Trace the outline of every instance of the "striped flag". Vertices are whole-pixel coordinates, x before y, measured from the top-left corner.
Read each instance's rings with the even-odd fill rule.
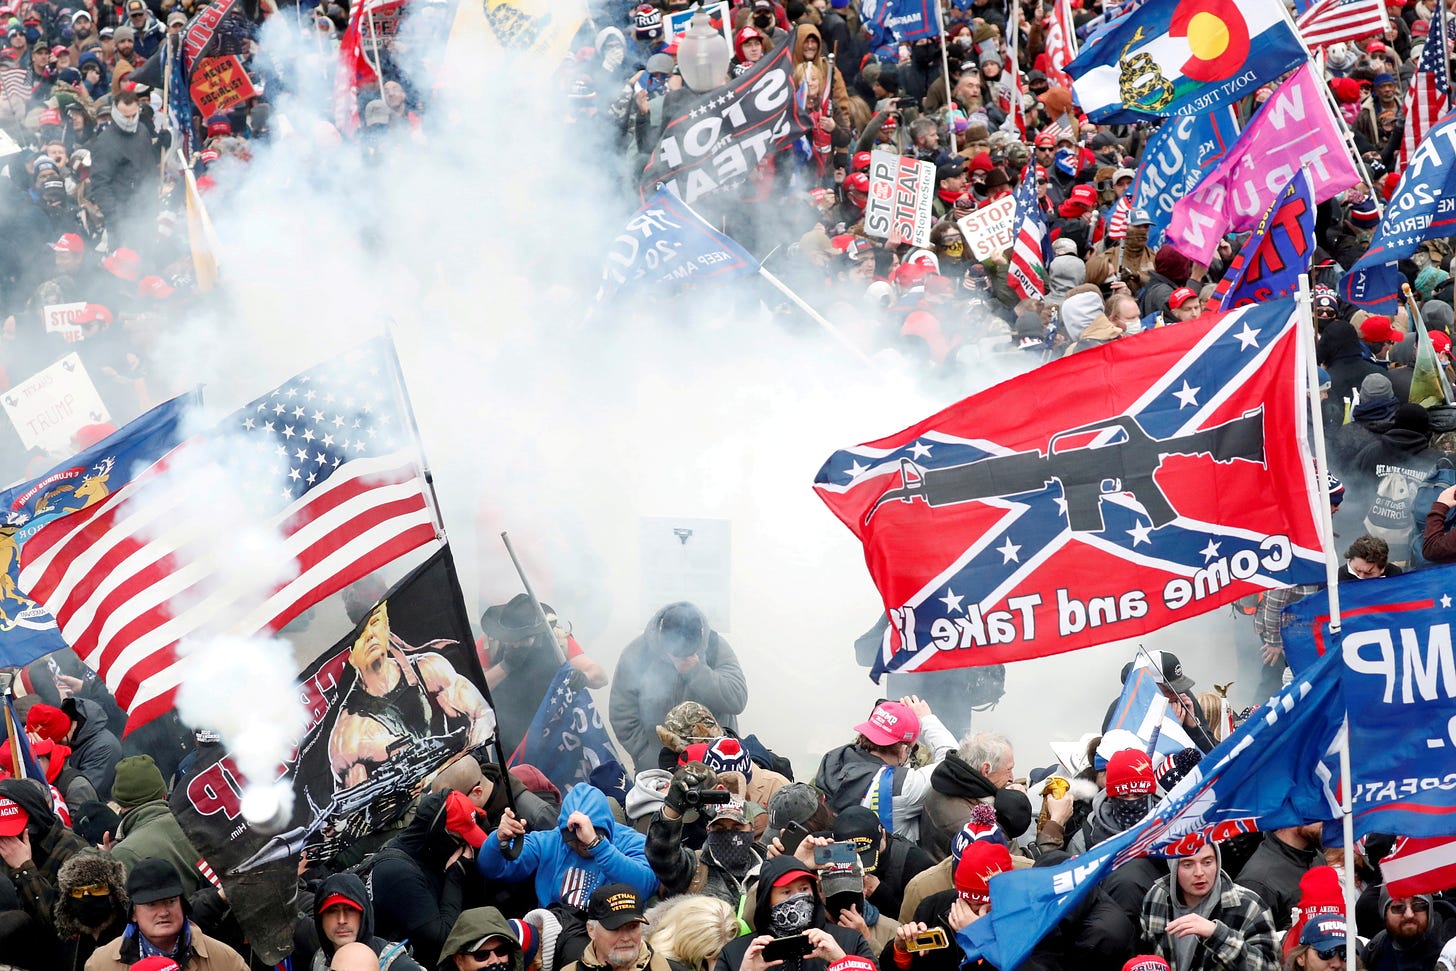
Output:
[[[1130,197],[1125,194],[1117,199],[1112,212],[1107,222],[1106,231],[1107,238],[1112,241],[1121,241],[1126,237],[1129,218],[1132,206]]]
[[[128,732],[171,709],[186,668],[177,648],[185,639],[276,631],[312,605],[402,555],[442,537],[426,487],[415,432],[391,344],[382,338],[300,374],[239,410],[211,429],[185,440],[99,501],[41,526],[22,548],[20,586],[57,619],[63,638],[102,679],[129,715]]]
[[[1320,0],[1297,18],[1298,29],[1308,46],[1315,48],[1342,42],[1354,42],[1383,32],[1389,23],[1385,0]]]
[[[1018,53],[1020,4],[1011,4],[1007,34],[1008,38],[1003,59],[1003,69],[998,87],[997,100],[1006,117],[999,130],[1015,134],[1024,141],[1027,130]]]
[[[1046,267],[1051,258],[1049,234],[1045,220],[1038,203],[1034,170],[1027,168],[1015,195],[1016,206],[1015,219],[1018,228],[1008,269],[1008,283],[1021,299],[1039,298],[1045,295]]]
[[[1430,32],[1416,67],[1407,96],[1405,130],[1399,154],[1399,168],[1405,169],[1418,146],[1427,133],[1446,112],[1450,103],[1450,84],[1446,54],[1448,47],[1448,30],[1444,4],[1438,3],[1431,24]]]
[[[1076,56],[1073,19],[1071,13],[1069,0],[1054,0],[1046,29],[1045,47],[1049,69],[1045,72],[1052,84],[1071,88],[1072,82],[1065,68]]]
[[[1420,838],[1402,837],[1396,841],[1390,854],[1378,862],[1386,885],[1393,899],[1427,893],[1437,893],[1456,885],[1456,838],[1445,836]]]

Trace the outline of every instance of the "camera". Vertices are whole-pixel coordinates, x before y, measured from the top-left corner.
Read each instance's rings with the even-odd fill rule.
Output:
[[[708,790],[692,789],[685,792],[685,802],[687,806],[720,805],[730,803],[733,794],[723,789],[712,789]]]

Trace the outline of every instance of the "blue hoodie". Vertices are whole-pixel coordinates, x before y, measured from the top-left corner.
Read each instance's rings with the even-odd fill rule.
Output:
[[[529,832],[524,837],[524,846],[518,858],[509,861],[502,855],[500,840],[492,834],[481,847],[476,863],[484,878],[520,882],[534,876],[536,894],[541,906],[562,902],[584,909],[594,888],[609,883],[626,883],[636,888],[645,900],[657,890],[658,882],[645,857],[645,836],[614,820],[605,794],[588,784],[577,784],[567,793],[559,813],[557,829],[549,832]],[[585,813],[603,840],[585,858],[567,847],[560,834],[570,816],[577,811]]]

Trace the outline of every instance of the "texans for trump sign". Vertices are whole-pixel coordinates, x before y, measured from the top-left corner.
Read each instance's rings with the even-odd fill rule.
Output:
[[[46,368],[9,389],[0,399],[24,446],[64,454],[73,452],[72,437],[82,426],[110,422],[110,415],[83,363],[76,353],[70,353]]]
[[[1042,656],[1138,635],[1261,590],[1320,580],[1325,576],[1312,467],[1303,435],[1307,420],[1303,357],[1291,299],[1129,337],[1052,363],[956,404],[903,432],[834,453],[816,475],[816,491],[858,539],[892,624],[873,672],[938,670]]]
[[[807,114],[798,104],[792,72],[791,46],[786,42],[747,72],[724,86],[677,102],[677,115],[666,122],[661,139],[639,181],[645,197],[661,184],[690,205],[707,195],[743,184],[763,160],[779,148],[802,136],[808,128]]]
[[[920,247],[929,247],[930,231],[933,224],[932,205],[935,182],[935,167],[932,163],[876,150],[872,155],[869,173],[869,186],[863,226],[866,234],[878,238],[895,238]]]
[[[1357,835],[1376,832],[1425,837],[1456,835],[1456,653],[1453,649],[1452,626],[1456,618],[1456,566],[1441,566],[1399,576],[1341,584],[1340,680],[1350,720],[1350,752],[1353,771],[1352,804]],[[1322,596],[1302,600],[1286,610],[1285,640],[1304,665],[1313,666],[1330,645],[1328,600]]]

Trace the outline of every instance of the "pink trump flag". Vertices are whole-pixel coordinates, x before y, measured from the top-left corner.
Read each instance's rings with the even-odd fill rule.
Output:
[[[1206,265],[1213,259],[1220,239],[1230,231],[1243,232],[1254,228],[1277,195],[1301,167],[1307,169],[1317,204],[1362,181],[1341,138],[1339,125],[1321,91],[1309,64],[1305,64],[1271,95],[1222,161],[1194,190],[1175,203],[1165,242],[1196,262]]]

